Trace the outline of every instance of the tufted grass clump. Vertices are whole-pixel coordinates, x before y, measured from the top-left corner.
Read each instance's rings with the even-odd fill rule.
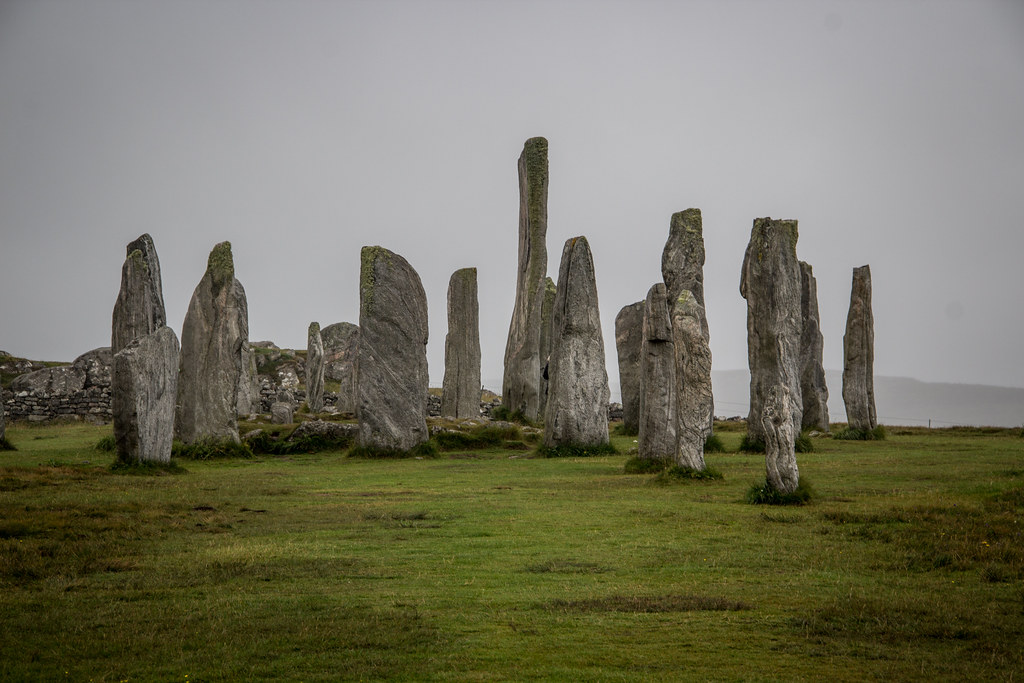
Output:
[[[662,459],[650,458],[632,457],[627,460],[624,466],[624,474],[650,474],[663,472],[671,465],[670,461]]]
[[[536,453],[541,456],[547,458],[588,457],[607,455],[612,455],[618,452],[614,445],[609,442],[600,444],[561,444],[557,446],[551,447],[541,445],[537,448]]]
[[[507,406],[499,405],[493,408],[491,412],[491,419],[499,421],[504,421],[516,423],[523,426],[534,427],[539,427],[538,423],[526,417],[521,410],[512,411]]]
[[[766,453],[765,441],[751,437],[746,433],[742,439],[739,448],[739,452],[750,453]],[[812,441],[806,432],[801,432],[796,438],[794,442],[794,451],[797,453],[809,453],[814,452],[814,446]]]
[[[723,473],[715,468],[707,467],[703,469],[697,469],[680,465],[673,465],[662,471],[654,480],[657,483],[669,483],[681,481],[713,481],[725,479]]]
[[[638,436],[639,431],[638,427],[628,426],[623,423],[621,423],[614,426],[612,430],[612,434],[618,436]]]
[[[245,443],[241,443],[228,440],[211,440],[200,441],[190,444],[185,444],[179,441],[174,441],[172,448],[172,458],[178,458],[192,460],[204,460],[237,458],[248,459],[254,456],[253,450]]]
[[[878,441],[885,440],[887,435],[883,425],[879,425],[870,430],[859,429],[848,427],[836,433],[833,437],[834,439],[843,440]]]
[[[456,431],[452,430],[438,432],[432,437],[441,451],[464,450],[480,450],[510,446],[506,442],[520,442],[522,438],[522,432],[518,427],[513,425],[506,427],[487,425],[464,431]]]
[[[260,433],[247,438],[245,442],[254,454],[287,455],[298,453],[315,453],[327,451],[343,451],[349,448],[354,440],[354,436],[349,435],[334,437],[318,434],[309,434],[293,440],[289,439],[277,438],[267,431],[261,431]]]
[[[724,444],[721,439],[717,434],[712,434],[707,437],[704,444],[703,451],[705,454],[710,453],[725,453],[726,449]]]
[[[95,450],[102,452],[112,452],[115,450],[116,444],[115,438],[113,434],[108,434],[100,439],[94,446]]]
[[[7,438],[5,434],[4,436],[0,437],[0,451],[15,451],[18,449]]]
[[[753,485],[746,494],[746,501],[751,504],[760,505],[806,505],[812,498],[814,494],[810,482],[804,477],[799,477],[797,489],[791,493],[783,493],[775,489],[766,481],[762,483]]]
[[[349,458],[372,459],[393,459],[416,458],[432,458],[437,456],[439,452],[436,442],[432,439],[421,443],[408,450],[396,449],[362,445],[358,445],[349,450]]]

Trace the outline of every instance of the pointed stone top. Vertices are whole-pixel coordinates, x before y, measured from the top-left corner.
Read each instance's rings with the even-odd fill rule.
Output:
[[[145,255],[155,253],[155,246],[152,238],[148,233],[144,233],[126,246],[126,255],[130,255],[135,251],[141,251]]]
[[[309,335],[320,334],[321,329],[319,322],[314,321],[309,324],[308,331]]]

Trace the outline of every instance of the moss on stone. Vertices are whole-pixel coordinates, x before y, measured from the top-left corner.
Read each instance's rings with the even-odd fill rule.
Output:
[[[531,254],[544,253],[544,259],[531,258],[530,282],[539,282],[546,274],[546,227],[547,221],[546,202],[548,183],[548,141],[542,137],[535,137],[526,141],[521,158],[526,186],[528,228]]]
[[[234,278],[234,270],[233,259],[230,242],[224,241],[216,245],[211,251],[208,260],[207,272],[211,277],[215,294],[219,292],[224,286],[232,282]]]
[[[148,274],[149,272],[149,267],[141,250],[136,249],[128,255],[127,260],[133,262],[133,266],[138,269],[143,273]]]
[[[378,261],[383,261],[390,270],[392,259],[392,252],[380,246],[364,246],[361,251],[360,290],[361,309],[368,314],[372,312],[376,282],[375,268]]]

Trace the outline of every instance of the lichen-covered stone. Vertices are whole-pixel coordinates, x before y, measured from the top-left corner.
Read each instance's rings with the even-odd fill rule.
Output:
[[[609,391],[600,318],[594,264],[586,237],[575,237],[566,241],[562,254],[552,318],[552,348],[549,366],[549,393],[545,416],[544,445],[550,448],[569,445],[594,446],[608,443],[608,412]]]
[[[450,279],[447,295],[448,330],[445,341],[445,368],[442,388],[441,415],[458,418],[474,418],[480,416],[481,380],[481,351],[479,337],[479,314],[477,276],[477,268],[465,268],[454,272]]]
[[[873,351],[874,343],[871,278],[870,267],[867,265],[853,269],[851,297],[844,340],[843,396],[849,428],[867,431],[877,428],[877,421],[873,383]]]
[[[551,349],[551,335],[552,315],[556,290],[556,284],[552,278],[546,277],[541,319],[540,354],[540,402],[539,415],[543,416],[546,409],[549,382],[548,373],[548,365]]]
[[[697,470],[705,470],[703,452],[705,442],[710,435],[713,418],[713,396],[711,374],[712,359],[710,347],[702,329],[703,308],[689,290],[683,290],[672,307],[672,327],[675,357],[676,401],[676,445],[675,460],[679,465]]]
[[[428,382],[426,347],[428,338],[427,299],[419,276],[403,257],[381,247],[364,247],[361,252],[359,343],[356,370],[357,400],[356,413],[359,424],[359,443],[364,447],[406,451],[428,439],[425,417]]]
[[[305,366],[306,390],[306,402],[311,412],[318,413],[322,411],[324,406],[325,357],[319,322],[311,322],[308,328],[307,343],[307,356]]]
[[[761,425],[764,436],[766,459],[766,483],[776,491],[786,494],[793,493],[799,485],[799,472],[795,455],[795,443],[799,422],[792,413],[792,407],[796,404],[786,384],[779,384],[772,387],[767,393],[761,414]]]
[[[359,329],[358,325],[347,322],[340,322],[322,328],[321,335],[324,347],[325,363],[325,380],[335,381],[339,384],[336,407],[340,413],[355,413],[356,407],[355,378],[355,366],[358,353]]]
[[[505,352],[502,396],[504,405],[511,411],[520,412],[529,419],[536,420],[540,416],[542,363],[540,342],[547,262],[546,240],[548,184],[548,144],[546,139],[540,137],[527,140],[518,162],[520,197],[518,262],[516,295]]]
[[[124,462],[169,462],[174,438],[175,404],[177,393],[179,344],[176,336],[170,328],[163,326],[154,332],[137,337],[113,356],[112,412],[115,443],[118,458]]]
[[[615,323],[616,347],[618,362],[620,385],[623,428],[627,433],[636,434],[639,429],[641,378],[641,355],[643,336],[644,300],[623,307],[616,316]]]
[[[194,291],[182,328],[178,396],[175,424],[175,437],[188,444],[203,440],[239,442],[237,421],[240,387],[248,384],[248,367],[252,361],[249,353],[247,307],[244,290],[235,278],[230,243],[224,242],[215,246],[210,255],[206,272]]]
[[[810,429],[829,432],[829,417],[827,405],[828,392],[823,364],[823,337],[820,327],[816,279],[811,266],[800,260],[801,278],[801,299],[802,329],[800,351],[800,363],[801,367],[800,382],[803,409],[801,429]]]
[[[670,233],[662,253],[662,274],[666,289],[668,305],[671,309],[684,290],[689,291],[701,310],[705,308],[703,277],[703,269],[705,261],[705,249],[702,230],[702,217],[700,209],[692,208],[671,215]],[[701,328],[705,338],[710,338],[706,316],[701,319]]]
[[[638,457],[647,459],[668,460],[675,458],[677,421],[676,412],[676,366],[671,318],[664,284],[658,283],[651,287],[645,300],[642,327],[640,406],[639,415]]]
[[[782,384],[788,389],[786,396],[793,403],[786,414],[791,415],[798,429],[802,419],[802,406],[800,390],[800,338],[802,330],[800,269],[796,253],[798,232],[796,220],[775,220],[768,218],[754,219],[751,237],[744,258],[739,291],[747,302],[748,361],[750,372],[750,412],[748,418],[748,438],[755,442],[765,442],[763,414],[767,396]]]
[[[159,261],[153,240],[149,234],[144,234],[127,245],[127,257],[122,268],[121,285],[112,316],[111,353],[115,354],[136,338],[153,332],[166,325],[166,315],[163,300]]]

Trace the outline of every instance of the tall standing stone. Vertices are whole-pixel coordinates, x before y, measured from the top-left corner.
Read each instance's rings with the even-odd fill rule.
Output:
[[[556,285],[552,278],[546,276],[541,321],[540,352],[540,402],[539,415],[543,416],[546,409],[549,383],[548,365],[551,351],[551,333],[553,309],[556,292]]]
[[[261,411],[261,397],[257,371],[256,354],[248,339],[248,323],[247,300],[244,290],[239,282],[235,280],[234,287],[236,291],[234,298],[238,303],[239,309],[239,318],[245,320],[246,326],[246,332],[239,349],[240,365],[236,398],[236,414],[240,416],[247,416]]]
[[[311,412],[317,413],[322,412],[324,405],[325,359],[324,349],[319,322],[311,322],[308,328],[307,341],[307,356],[305,366],[306,390],[306,402]]]
[[[856,430],[869,431],[877,427],[877,420],[873,384],[873,362],[874,342],[871,280],[870,267],[867,265],[853,269],[851,297],[844,340],[843,396],[849,427]]]
[[[659,460],[669,460],[674,458],[676,451],[677,418],[676,413],[676,386],[675,357],[671,315],[668,307],[665,284],[659,283],[651,287],[644,303],[644,313],[642,325],[641,370],[638,448],[638,457]]]
[[[179,343],[176,336],[170,328],[163,326],[154,332],[138,337],[113,355],[112,376],[112,408],[115,443],[118,459],[124,462],[157,462],[166,463],[170,461],[174,434],[175,401],[177,396]]]
[[[801,278],[801,300],[802,330],[800,350],[800,364],[801,368],[800,381],[803,411],[801,429],[812,429],[829,432],[829,417],[827,405],[828,392],[823,364],[823,337],[820,326],[816,279],[811,266],[800,260]]]
[[[441,415],[459,418],[475,418],[480,416],[481,384],[481,351],[479,337],[479,315],[477,273],[477,268],[465,268],[454,272],[450,279],[447,296],[448,331],[445,341],[445,367],[442,391]]]
[[[230,242],[222,242],[215,246],[209,256],[207,270],[194,291],[182,328],[182,334],[175,428],[176,437],[187,444],[202,440],[227,440],[238,442],[237,418],[239,389],[246,378],[248,359],[248,330],[247,307],[244,289],[234,276],[234,267]]]
[[[697,470],[706,469],[703,454],[705,442],[710,435],[713,416],[713,402],[711,372],[712,357],[710,347],[702,329],[703,308],[689,290],[683,290],[672,307],[672,329],[674,344],[676,389],[675,393],[677,426],[676,459],[677,464]]]
[[[167,324],[163,296],[159,261],[153,240],[149,234],[144,234],[126,246],[127,257],[122,267],[121,287],[114,308],[112,319],[111,353],[115,354],[136,338],[154,332]]]
[[[427,440],[428,434],[425,420],[428,385],[426,346],[428,338],[427,299],[419,276],[403,257],[379,246],[366,246],[361,250],[359,342],[356,370],[357,400],[356,413],[359,424],[359,444],[365,447],[406,451]]]
[[[547,265],[546,234],[547,226],[548,172],[548,142],[544,137],[527,139],[518,162],[520,198],[517,284],[515,301],[504,358],[503,392],[503,405],[513,412],[520,411],[528,419],[535,420],[539,417],[542,362],[540,354],[540,337]]]
[[[337,381],[339,385],[336,409],[342,413],[356,413],[355,366],[358,353],[359,326],[345,321],[324,327],[321,331],[321,337],[324,345],[325,363],[325,379]]]
[[[792,413],[793,406],[797,405],[786,384],[779,384],[770,388],[765,398],[760,420],[764,436],[766,460],[766,483],[775,490],[784,493],[793,493],[799,485],[799,473],[795,455],[795,443],[799,422]]]
[[[615,318],[615,334],[623,415],[623,430],[628,434],[638,434],[639,428],[641,373],[641,353],[643,337],[644,300],[623,307]]]
[[[750,412],[748,418],[748,440],[765,444],[766,435],[762,420],[768,395],[781,385],[787,388],[787,398],[792,404],[785,414],[794,419],[797,431],[802,419],[802,407],[800,389],[800,338],[802,330],[800,269],[796,253],[798,230],[796,220],[773,220],[769,218],[754,219],[751,237],[744,258],[739,291],[747,302],[748,361],[750,372]]]
[[[563,249],[552,319],[552,348],[549,366],[549,393],[545,416],[544,445],[550,448],[566,445],[597,446],[609,443],[607,410],[609,391],[600,319],[594,265],[589,245],[585,237],[575,237],[566,241]]]
[[[703,267],[705,262],[705,249],[702,231],[702,217],[700,209],[692,208],[671,215],[670,233],[662,253],[662,274],[666,289],[668,305],[672,307],[684,290],[688,290],[700,309],[702,317],[700,322],[703,335],[709,340],[709,331],[706,316],[703,312],[705,308]]]

